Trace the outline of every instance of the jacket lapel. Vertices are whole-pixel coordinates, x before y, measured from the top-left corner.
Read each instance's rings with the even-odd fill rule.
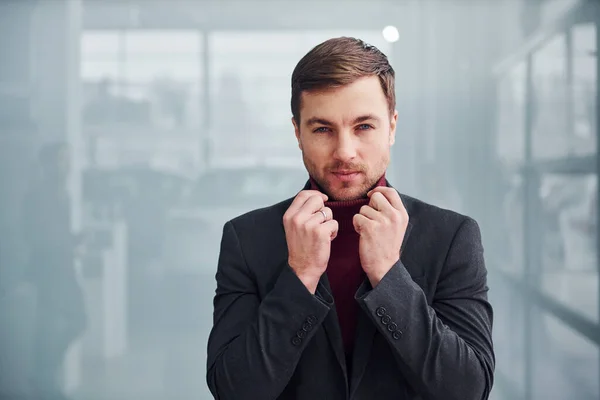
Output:
[[[372,345],[377,331],[376,327],[367,315],[359,308],[357,322],[355,342],[352,359],[352,377],[347,377],[347,370],[348,372],[343,346],[343,341],[337,315],[334,305],[322,325],[346,379],[346,388],[350,380],[350,399],[358,386],[363,376],[371,354]],[[331,289],[326,272],[321,278],[317,290],[322,296],[331,297]],[[406,232],[401,245],[400,256],[404,260],[404,250],[413,226],[409,219],[409,221]],[[366,278],[356,293],[364,293],[372,289],[370,282]],[[410,217],[411,214],[410,203],[406,197],[401,194],[399,194]],[[308,180],[302,190],[308,190],[312,186]],[[392,187],[390,183],[386,180],[386,187]]]
[[[346,361],[341,330],[339,325],[337,312],[334,304],[322,324],[323,329],[325,333],[341,369],[344,377],[346,390],[348,390],[348,381]],[[320,278],[316,293],[323,299],[333,299],[330,285],[326,272]],[[281,255],[281,263],[286,264],[288,257],[288,250],[285,241],[285,232],[282,219],[280,226],[281,232],[281,236],[284,240],[283,251]],[[292,197],[285,205],[283,212],[285,212],[293,200]],[[308,181],[303,189],[306,190],[310,188],[310,181]]]
[[[355,342],[352,359],[352,375],[350,378],[350,398],[351,398],[358,386],[364,374],[366,366],[370,357],[372,346],[376,331],[376,327],[365,313],[358,307],[358,314],[355,338]],[[371,286],[367,279],[361,286],[368,285],[368,290],[370,290]]]
[[[343,346],[343,339],[336,309],[335,302],[322,324],[327,337],[334,352],[337,360],[342,370],[345,381],[345,387],[348,388],[348,381],[346,360],[345,353]],[[331,289],[327,275],[326,273],[321,276],[317,290],[325,297],[331,297]]]
[[[362,378],[371,355],[372,346],[377,330],[370,318],[363,312],[362,308],[359,308],[354,350],[352,361],[352,375],[350,378],[350,399],[356,390]],[[406,232],[401,245],[400,256],[402,261],[404,258],[404,250],[412,229],[413,224],[409,221]],[[365,279],[361,286],[357,291],[357,296],[361,293],[365,293],[373,289],[368,279]],[[409,205],[404,196],[400,195],[410,217],[410,212]],[[386,181],[386,186],[391,187],[391,185]]]

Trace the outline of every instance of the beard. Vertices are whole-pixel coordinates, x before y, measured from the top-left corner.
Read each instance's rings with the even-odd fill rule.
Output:
[[[374,168],[370,168],[366,165],[361,163],[346,163],[339,161],[334,161],[320,170],[315,163],[307,157],[304,153],[302,155],[304,164],[310,176],[317,184],[325,194],[329,197],[328,201],[349,201],[367,197],[368,191],[372,189],[383,175],[385,171],[389,157],[382,157],[380,162]],[[359,172],[362,179],[360,182],[340,182],[335,185],[328,179],[328,175],[337,170],[349,170]]]

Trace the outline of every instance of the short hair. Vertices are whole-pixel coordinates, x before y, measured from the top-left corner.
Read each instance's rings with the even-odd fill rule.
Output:
[[[352,83],[361,78],[369,76],[378,76],[383,92],[387,100],[390,114],[393,114],[396,105],[395,92],[395,73],[386,55],[377,48],[357,38],[345,37],[331,38],[311,49],[297,64],[292,74],[291,85],[291,111],[296,122],[300,123],[301,94],[306,91],[319,90],[344,86]]]

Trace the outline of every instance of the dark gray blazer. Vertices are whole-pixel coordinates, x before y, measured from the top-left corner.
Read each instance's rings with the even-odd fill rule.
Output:
[[[351,376],[348,376],[341,336],[334,303],[326,275],[322,277],[314,296],[309,292],[287,264],[287,248],[282,218],[293,198],[267,208],[252,211],[227,222],[224,227],[216,276],[217,288],[214,300],[214,325],[208,341],[207,383],[215,398],[225,400],[309,399],[400,400],[404,399],[445,400],[480,400],[488,398],[493,382],[495,359],[491,335],[493,310],[487,299],[488,287],[479,227],[471,218],[400,195],[410,218],[399,260],[374,289],[366,279],[355,295],[360,308]]]

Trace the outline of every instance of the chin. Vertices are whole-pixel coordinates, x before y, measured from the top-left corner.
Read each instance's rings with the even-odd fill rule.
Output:
[[[356,187],[338,188],[329,191],[332,200],[339,201],[348,201],[360,199],[366,197],[367,190],[361,185],[360,187]]]

